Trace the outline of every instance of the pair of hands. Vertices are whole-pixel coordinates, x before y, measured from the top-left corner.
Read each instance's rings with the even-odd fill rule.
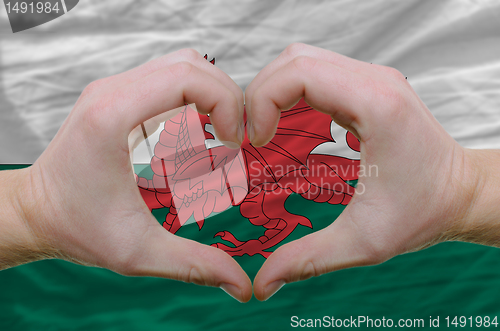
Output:
[[[148,210],[137,189],[129,154],[128,135],[136,127],[150,118],[188,103],[195,103],[199,112],[210,115],[217,137],[228,145],[240,145],[244,137],[243,106],[245,95],[232,79],[193,50],[185,49],[164,56],[129,71],[93,82],[83,91],[74,108],[51,143],[33,166],[13,173],[16,184],[14,206],[20,221],[17,236],[27,252],[23,262],[44,258],[60,258],[82,264],[103,267],[125,275],[162,277],[222,288],[239,301],[246,302],[252,297],[252,282],[238,263],[222,250],[176,236],[164,230]],[[357,136],[361,143],[361,166],[377,165],[378,176],[359,178],[366,192],[356,194],[337,220],[326,228],[278,248],[263,265],[253,282],[253,292],[258,300],[266,300],[286,283],[302,280],[339,269],[380,263],[396,255],[425,247],[446,240],[459,238],[473,206],[469,203],[477,194],[477,179],[467,150],[458,145],[443,129],[416,94],[400,72],[391,68],[359,61],[325,50],[302,44],[292,44],[258,74],[245,91],[248,137],[255,146],[262,146],[273,138],[282,109],[290,109],[302,96],[313,108],[332,116],[334,121]]]

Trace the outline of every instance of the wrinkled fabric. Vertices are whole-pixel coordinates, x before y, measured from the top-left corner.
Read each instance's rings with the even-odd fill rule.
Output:
[[[0,15],[0,162],[33,163],[56,133],[85,86],[94,80],[122,72],[162,55],[188,46],[217,58],[217,66],[230,75],[241,88],[245,88],[256,74],[291,42],[302,42],[338,52],[356,59],[395,67],[403,73],[441,124],[463,146],[478,148],[500,148],[500,6],[497,1],[315,1],[311,2],[289,1],[205,1],[105,1],[86,0],[62,17],[38,27],[15,34],[11,32],[4,10]]]

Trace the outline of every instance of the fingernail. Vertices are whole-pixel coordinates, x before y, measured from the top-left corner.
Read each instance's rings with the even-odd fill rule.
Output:
[[[240,147],[240,145],[234,142],[230,141],[221,141],[225,146],[231,149],[239,149]]]
[[[241,303],[243,302],[239,299],[238,298],[242,296],[241,290],[236,286],[228,283],[222,283],[220,286],[220,288],[233,298]]]
[[[277,280],[279,281],[275,281],[267,285],[265,289],[265,294],[267,298],[264,300],[268,300],[271,297],[282,288],[285,284],[286,283],[282,280]]]

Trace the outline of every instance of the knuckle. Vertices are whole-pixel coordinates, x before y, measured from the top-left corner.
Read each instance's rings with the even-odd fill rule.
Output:
[[[293,58],[303,54],[304,50],[309,46],[303,43],[296,42],[287,46],[284,51],[285,55],[289,56]]]
[[[311,261],[306,262],[303,268],[302,269],[301,273],[298,278],[299,281],[305,280],[310,278],[312,277],[316,277],[324,273],[325,272],[320,271],[320,269],[315,262],[316,261],[311,260]]]
[[[203,278],[197,268],[193,267],[192,266],[187,274],[187,276],[186,281],[189,283],[193,283],[199,285],[205,285],[205,282]]]
[[[101,131],[107,128],[106,122],[107,124],[115,109],[116,103],[116,97],[115,93],[106,93],[90,101],[88,105],[85,109],[83,117],[86,125],[93,130],[97,131]]]
[[[88,84],[84,89],[81,96],[84,98],[92,96],[98,93],[104,89],[105,83],[105,79],[99,79]]]
[[[405,80],[405,76],[398,70],[392,67],[384,66],[382,66],[382,68],[384,72],[384,74],[394,79],[401,81]]]
[[[292,62],[295,67],[300,71],[310,71],[313,69],[317,62],[318,61],[313,58],[307,56],[301,55],[299,56],[294,58]]]
[[[186,48],[178,51],[179,56],[187,61],[195,61],[201,58],[201,54],[197,51],[194,49],[190,48]]]
[[[182,79],[186,77],[192,71],[194,66],[191,63],[184,61],[171,65],[169,68],[170,73],[177,79]]]
[[[383,118],[384,120],[394,118],[399,115],[405,111],[407,104],[406,96],[405,95],[401,88],[392,84],[384,82],[378,82],[372,81],[370,89],[372,92],[371,98],[374,105],[376,105],[377,112],[376,116]]]
[[[199,285],[210,285],[207,282],[202,276],[199,270],[196,266],[188,266],[190,267],[180,268],[174,276],[175,279],[186,283],[191,283]]]

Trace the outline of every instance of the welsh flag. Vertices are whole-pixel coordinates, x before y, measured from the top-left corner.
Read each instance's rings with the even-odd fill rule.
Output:
[[[137,184],[146,203],[166,230],[181,235],[187,227],[194,227],[207,237],[206,243],[222,249],[232,256],[254,255],[269,256],[276,246],[286,241],[296,230],[310,232],[323,227],[319,224],[315,226],[307,216],[307,210],[320,208],[337,212],[347,205],[352,197],[359,170],[359,141],[349,132],[335,124],[329,116],[316,111],[301,99],[294,107],[282,113],[275,137],[265,146],[256,148],[246,139],[239,150],[228,149],[217,139],[208,115],[202,115],[196,112],[195,105],[187,105],[171,112],[177,115],[163,123],[156,132],[147,132],[150,127],[157,128],[148,122],[141,126],[144,141],[136,148],[134,158]],[[231,223],[225,222],[227,213],[231,213]],[[297,209],[301,204],[305,207]]]

